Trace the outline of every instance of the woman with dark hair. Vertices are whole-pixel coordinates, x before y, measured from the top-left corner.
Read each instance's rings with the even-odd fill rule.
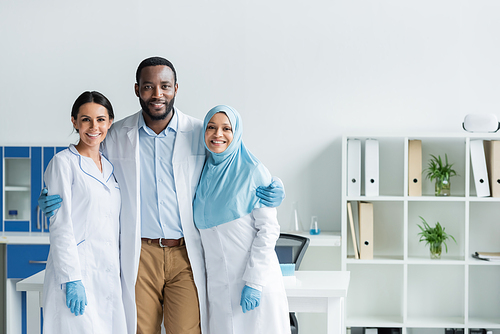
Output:
[[[59,194],[65,203],[50,219],[50,250],[46,269],[43,295],[44,333],[127,333],[120,278],[119,235],[119,216],[121,203],[120,190],[113,174],[113,165],[99,152],[100,144],[104,139],[114,119],[113,109],[109,100],[102,93],[86,91],[76,99],[72,109],[71,118],[74,128],[80,137],[79,142],[56,154],[49,164],[44,175],[45,182],[51,194]]]

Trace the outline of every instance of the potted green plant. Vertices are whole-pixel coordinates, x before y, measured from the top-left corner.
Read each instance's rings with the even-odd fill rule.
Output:
[[[437,156],[431,154],[431,159],[429,160],[428,167],[423,171],[427,173],[425,177],[431,181],[431,182],[435,180],[435,196],[450,196],[450,177],[457,175],[456,171],[452,168],[453,164],[449,164],[447,156],[445,153],[445,161],[444,164],[440,156],[436,157]]]
[[[420,238],[419,242],[426,241],[426,245],[429,244],[430,246],[430,255],[431,259],[441,259],[442,245],[443,243],[445,246],[446,252],[448,252],[446,240],[450,238],[456,242],[455,238],[445,232],[445,228],[442,227],[438,221],[435,226],[436,227],[431,227],[426,221],[423,217],[419,216],[423,223],[423,226],[417,224],[421,231],[419,234]]]

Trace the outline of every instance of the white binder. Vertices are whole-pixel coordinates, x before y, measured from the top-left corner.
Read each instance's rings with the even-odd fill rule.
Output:
[[[470,152],[473,175],[475,187],[476,189],[477,197],[486,197],[490,196],[490,190],[489,186],[487,169],[484,148],[482,140],[470,140]]]
[[[347,142],[347,196],[361,196],[361,141],[357,139],[348,139]]]
[[[365,144],[365,196],[379,196],[379,144],[378,140],[372,139],[366,139]]]

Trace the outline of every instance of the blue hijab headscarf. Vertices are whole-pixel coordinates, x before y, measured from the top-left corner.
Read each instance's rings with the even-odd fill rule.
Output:
[[[200,229],[205,229],[229,222],[249,214],[253,209],[262,207],[256,194],[256,187],[261,186],[266,186],[271,183],[271,175],[265,167],[244,145],[242,139],[243,130],[241,117],[237,111],[231,107],[224,105],[220,105],[211,109],[207,114],[204,120],[204,130],[215,113],[222,112],[226,114],[231,124],[233,133],[233,140],[224,152],[218,153],[211,152],[205,142],[205,146],[209,152],[209,156],[205,164],[195,196],[194,205],[194,217],[195,225]]]

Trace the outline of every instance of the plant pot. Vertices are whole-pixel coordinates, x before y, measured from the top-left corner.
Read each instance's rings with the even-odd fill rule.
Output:
[[[450,181],[449,177],[443,177],[441,178],[437,178],[435,184],[435,196],[450,196]]]
[[[439,259],[441,258],[442,248],[442,243],[431,243],[430,246],[430,258],[433,259]]]

